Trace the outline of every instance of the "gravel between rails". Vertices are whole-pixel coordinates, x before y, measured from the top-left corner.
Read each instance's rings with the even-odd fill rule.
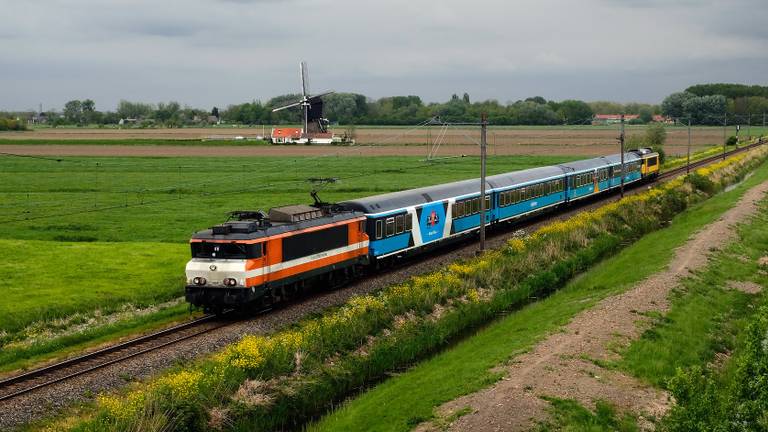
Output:
[[[91,400],[99,393],[120,388],[131,381],[145,379],[174,365],[185,364],[200,356],[215,352],[249,334],[269,334],[308,315],[345,303],[352,296],[370,293],[415,276],[442,268],[456,260],[473,256],[477,253],[477,243],[472,241],[466,241],[434,252],[426,257],[410,260],[393,269],[366,277],[333,291],[316,293],[296,302],[255,317],[239,321],[196,337],[120,363],[114,364],[70,380],[55,384],[0,403],[0,430],[8,430],[47,416],[55,415],[63,409],[74,404]],[[489,249],[498,248],[511,238],[521,234],[520,230],[531,232],[547,223],[568,218],[579,212],[596,208],[618,198],[618,192],[597,199],[587,199],[580,205],[564,209],[555,215],[545,213],[505,229],[497,229],[489,232],[486,243]],[[648,189],[644,184],[625,191],[625,196]]]

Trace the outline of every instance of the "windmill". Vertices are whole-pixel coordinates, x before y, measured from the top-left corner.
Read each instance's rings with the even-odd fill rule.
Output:
[[[302,99],[294,103],[273,109],[272,112],[276,112],[284,109],[301,106],[303,111],[303,133],[310,142],[312,133],[327,133],[327,120],[323,118],[323,103],[321,97],[334,93],[333,91],[319,94],[313,96],[309,94],[308,71],[306,62],[302,61],[300,64],[300,77],[302,88]]]

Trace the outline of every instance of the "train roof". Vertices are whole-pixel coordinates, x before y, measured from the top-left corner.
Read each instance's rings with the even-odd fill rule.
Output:
[[[362,217],[365,214],[354,211],[343,211],[328,214],[312,219],[295,222],[282,222],[266,221],[269,223],[264,223],[257,219],[245,219],[226,222],[211,228],[197,232],[192,237],[192,239],[203,240],[250,240],[270,237],[272,236],[319,226],[326,225]]]
[[[380,213],[403,208],[438,201],[449,198],[457,197],[479,193],[479,179],[471,179],[439,185],[431,186],[368,197],[343,202],[339,204],[347,209],[361,211],[369,214]],[[565,175],[563,169],[552,166],[546,166],[490,176],[486,178],[486,189],[491,190]]]
[[[568,172],[575,172],[586,171],[621,163],[621,153],[595,158],[570,162],[565,163],[558,165]],[[625,163],[635,161],[640,159],[636,153],[632,152],[625,152]]]

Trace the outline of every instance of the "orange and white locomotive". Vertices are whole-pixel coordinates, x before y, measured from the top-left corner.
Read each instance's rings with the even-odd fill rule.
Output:
[[[314,279],[333,281],[352,277],[358,269],[368,263],[368,236],[365,232],[365,217],[363,213],[327,207],[297,205],[271,209],[268,216],[260,212],[233,212],[234,219],[195,234],[191,240],[192,258],[186,266],[186,298],[191,304],[213,310],[257,303],[268,304],[299,292]]]

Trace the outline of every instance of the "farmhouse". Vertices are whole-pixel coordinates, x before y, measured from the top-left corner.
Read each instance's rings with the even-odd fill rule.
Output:
[[[275,144],[306,144],[310,143],[317,144],[331,144],[334,138],[332,133],[320,132],[305,134],[301,128],[273,128],[271,134],[271,141]]]
[[[273,128],[271,133],[271,137],[272,143],[287,144],[299,143],[302,137],[302,128]]]
[[[621,114],[595,114],[592,121],[592,125],[600,125],[620,123],[621,119]],[[639,119],[639,115],[635,114],[625,114],[624,117],[625,122],[630,122],[628,121]]]

